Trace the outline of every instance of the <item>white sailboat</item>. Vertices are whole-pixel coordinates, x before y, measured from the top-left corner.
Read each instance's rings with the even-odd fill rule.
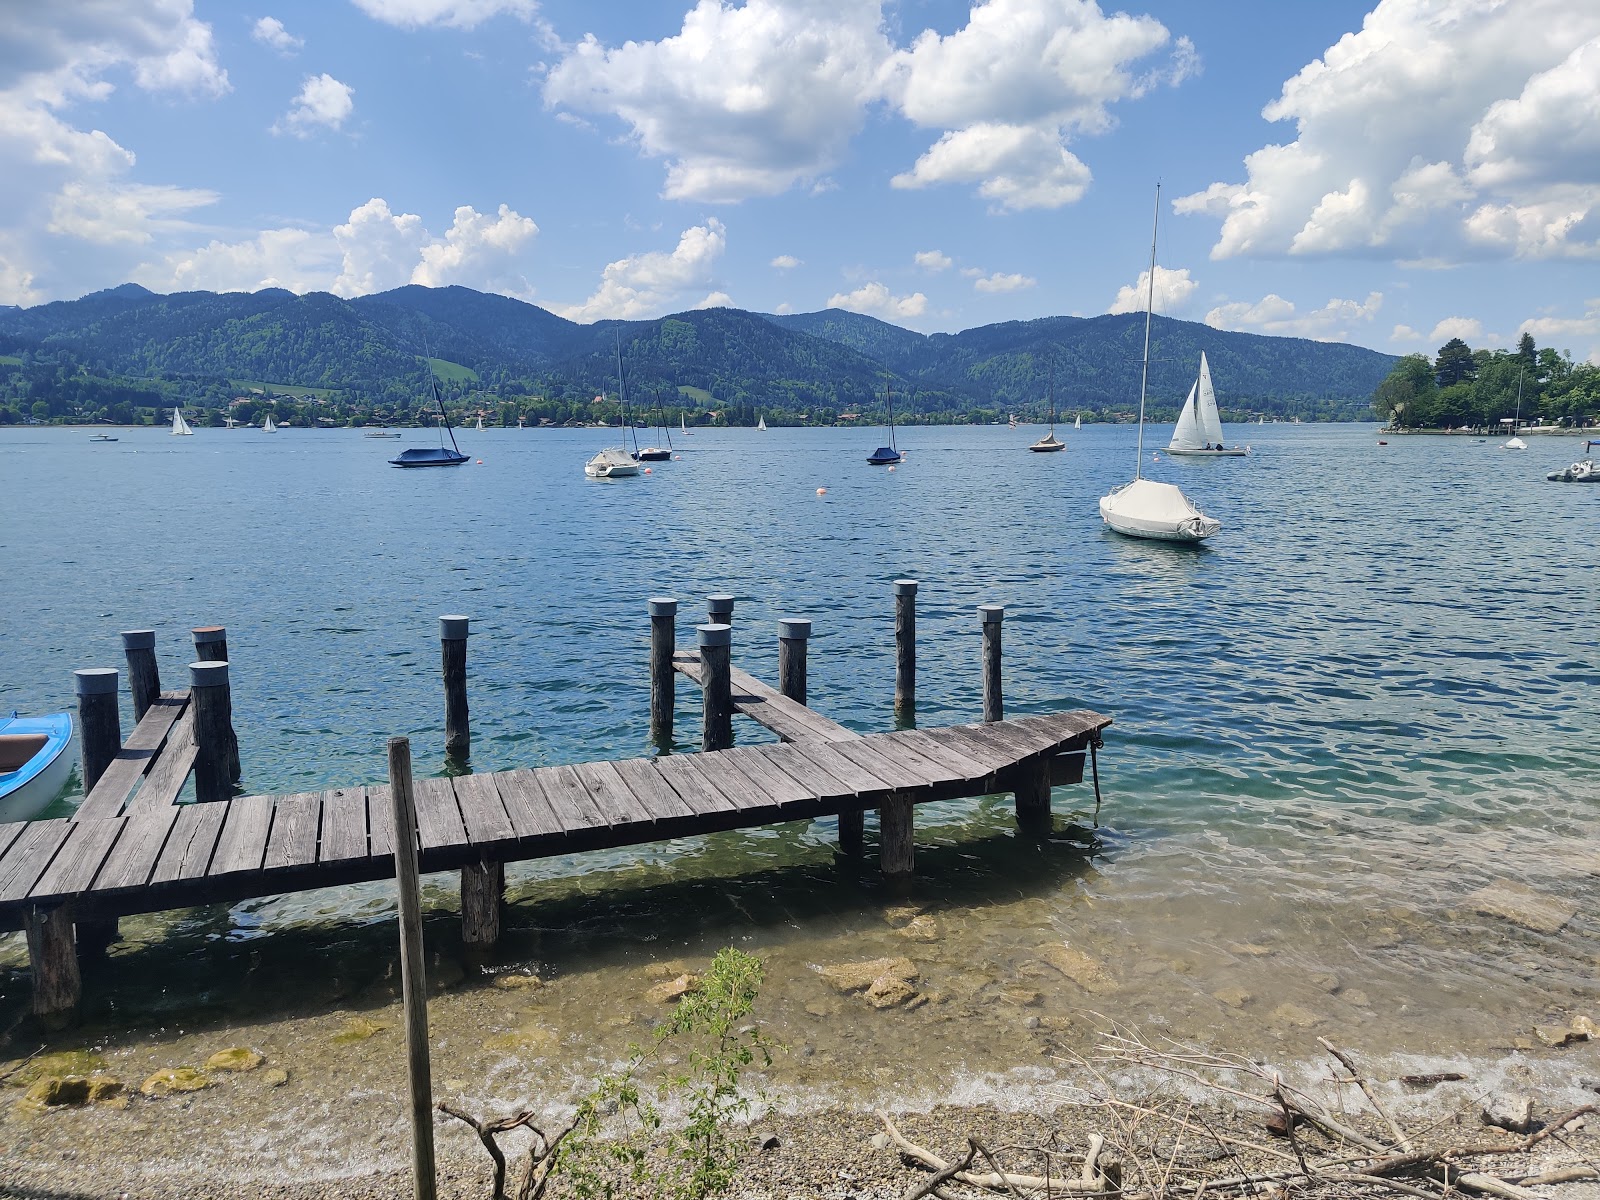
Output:
[[[193,430],[184,417],[179,407],[174,407],[173,412],[172,427],[170,432],[172,436],[193,436]]]
[[[1056,438],[1054,431],[1053,365],[1052,358],[1048,378],[1048,415],[1049,429],[1045,436],[1029,446],[1030,451],[1038,453],[1056,452],[1066,449],[1065,444]]]
[[[476,431],[484,431],[483,417],[481,413],[477,415],[476,426]]]
[[[603,448],[584,464],[585,477],[600,479],[635,477],[639,475],[639,465],[636,459],[628,453],[625,443],[618,446]],[[621,410],[621,427],[626,432],[630,427],[627,415],[625,383],[623,372],[619,337],[616,350],[619,378],[619,399]]]
[[[278,431],[278,427],[274,422],[272,416],[268,414],[262,427],[262,431],[266,433],[274,433]]]
[[[764,420],[764,416],[759,416],[758,421],[757,430],[764,432],[768,429]]]
[[[1081,429],[1081,414],[1078,414],[1075,418],[1074,429],[1077,430]]]
[[[1160,189],[1158,184],[1152,236],[1139,420],[1134,479],[1112,490],[1098,502],[1102,519],[1113,530],[1126,536],[1159,540],[1197,542],[1220,531],[1221,522],[1201,514],[1175,485],[1141,478],[1143,424],[1149,361],[1149,345],[1155,272],[1156,234],[1159,219]]]
[[[693,432],[687,430],[684,416],[680,413],[680,432],[682,436],[693,436]]]
[[[1167,449],[1170,455],[1205,457],[1244,456],[1248,451],[1241,447],[1228,448],[1224,446],[1219,414],[1206,356],[1202,350],[1198,379],[1191,388]]]
[[[1520,406],[1522,395],[1522,388],[1524,371],[1519,369],[1519,378],[1518,391],[1515,415],[1511,422],[1512,428],[1512,437],[1503,444],[1503,448],[1523,450],[1529,449],[1526,442],[1516,434],[1520,421]]]

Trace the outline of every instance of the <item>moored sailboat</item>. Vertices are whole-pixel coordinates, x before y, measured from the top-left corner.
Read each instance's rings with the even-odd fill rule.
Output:
[[[1169,455],[1214,457],[1225,456],[1244,456],[1249,451],[1242,447],[1227,448],[1224,444],[1219,414],[1206,356],[1202,350],[1198,377],[1191,388],[1167,448]]]
[[[903,455],[899,452],[895,443],[895,435],[894,414],[892,398],[892,383],[886,371],[886,393],[887,427],[889,438],[888,445],[876,448],[867,458],[868,465],[894,465],[903,461]]]
[[[1053,367],[1053,360],[1049,372],[1048,397],[1048,412],[1049,430],[1045,436],[1029,446],[1030,451],[1044,453],[1060,451],[1066,449],[1065,444],[1055,437],[1054,430]]]
[[[460,451],[454,437],[430,363],[430,381],[439,416],[442,433],[439,447],[411,448],[405,450],[396,458],[387,461],[394,466],[404,468],[438,467],[461,465],[468,461],[468,456]],[[452,446],[448,449],[443,446],[443,436],[447,432]]]
[[[630,455],[625,444],[602,449],[584,464],[585,477],[601,479],[636,477],[639,473],[637,442],[635,441],[635,453]],[[619,400],[621,411],[621,426],[625,431],[630,429],[627,415],[626,396],[619,337],[617,341],[616,350],[619,380]]]

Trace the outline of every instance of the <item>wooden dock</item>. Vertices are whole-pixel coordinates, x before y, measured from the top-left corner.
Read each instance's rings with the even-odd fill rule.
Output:
[[[882,812],[885,871],[910,870],[910,811],[915,804],[1004,792],[1016,792],[1021,820],[1027,797],[1048,816],[1050,786],[1082,780],[1084,752],[1112,722],[1096,712],[1077,710],[1003,721],[859,735],[726,663],[696,652],[673,652],[669,668],[711,688],[720,679],[728,694],[705,708],[729,707],[779,734],[781,743],[423,779],[413,785],[421,871],[462,870],[464,920],[478,923],[466,940],[490,945],[497,935],[504,863],[820,817],[838,817],[843,849],[851,821],[874,807]],[[81,805],[71,817],[0,826],[0,929],[26,929],[34,980],[34,1011],[46,1017],[76,1009],[80,988],[76,959],[90,929],[113,927],[117,917],[390,878],[395,874],[394,818],[389,784],[346,787],[293,795],[232,797],[189,804],[174,803],[188,777],[208,756],[224,764],[232,727],[196,717],[197,697],[227,666],[211,661],[191,692],[152,692],[131,736],[100,765]],[[465,689],[465,618],[461,621],[460,686]],[[465,692],[459,698],[464,736]]]

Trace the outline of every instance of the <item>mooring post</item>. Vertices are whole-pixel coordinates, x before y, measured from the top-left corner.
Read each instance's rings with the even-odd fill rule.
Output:
[[[700,656],[703,708],[702,733],[702,751],[711,751],[730,748],[733,744],[731,686],[731,627],[723,622],[697,626],[697,642]]]
[[[707,597],[708,623],[732,625],[735,598],[732,594],[716,594]]]
[[[895,608],[896,676],[894,705],[897,715],[905,716],[914,712],[916,684],[916,653],[915,640],[916,632],[915,599],[919,585],[916,580],[902,579],[894,581]]]
[[[229,657],[225,626],[216,625],[192,629],[196,660],[202,662],[229,662]],[[236,732],[232,726],[230,705],[227,730],[227,764],[230,782],[238,783],[242,775]]]
[[[500,862],[481,861],[462,868],[460,885],[463,942],[470,955],[484,956],[493,949],[499,938],[504,895],[504,865]]]
[[[129,630],[121,633],[129,674],[135,724],[139,722],[160,694],[159,670],[155,652],[155,632],[151,630]]]
[[[803,618],[783,618],[778,621],[779,642],[778,689],[784,696],[803,705],[807,703],[807,650],[813,621]]]
[[[231,729],[231,694],[229,680],[229,663],[225,661],[206,661],[190,663],[190,683],[196,747],[194,774],[196,799],[204,803],[231,799],[233,781],[229,760],[229,736]]]
[[[60,1030],[74,1021],[81,996],[81,978],[74,939],[74,929],[70,914],[64,905],[50,908],[32,907],[26,913],[26,938],[32,978],[32,1012],[47,1029]]]
[[[394,860],[398,895],[402,994],[405,1022],[412,1139],[413,1193],[416,1200],[436,1200],[436,1187],[424,950],[423,946],[417,832],[409,738],[397,737],[388,741],[388,763],[394,831]]]
[[[675,672],[673,666],[673,656],[675,652],[675,624],[678,602],[674,597],[652,597],[648,602],[651,625],[650,660],[650,737],[660,746],[670,745],[673,736],[675,701]]]
[[[115,668],[87,668],[74,671],[75,690],[77,698],[82,780],[85,796],[89,793],[121,748],[120,710],[117,693],[119,674]]]
[[[905,877],[911,875],[914,865],[913,805],[908,795],[894,791],[879,808],[880,837],[880,863],[883,874],[890,877]]]
[[[983,722],[996,722],[1004,719],[1001,679],[1002,642],[1001,633],[1005,606],[989,604],[979,606],[983,633],[982,654],[983,676]]]
[[[470,753],[470,729],[467,693],[467,645],[469,617],[461,615],[446,615],[439,618],[445,703],[445,750],[447,757],[464,758]]]

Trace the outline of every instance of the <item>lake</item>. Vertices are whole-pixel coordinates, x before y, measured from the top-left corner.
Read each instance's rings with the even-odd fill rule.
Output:
[[[86,430],[0,431],[6,640],[0,709],[70,709],[74,667],[122,665],[118,630],[154,627],[165,685],[184,686],[191,626],[226,624],[245,788],[278,794],[382,779],[386,738],[409,734],[420,773],[443,771],[437,616],[467,613],[475,770],[648,754],[647,597],[680,598],[679,644],[690,644],[708,593],[735,594],[734,662],[775,683],[777,617],[811,617],[810,704],[862,733],[893,728],[893,579],[918,579],[919,725],[977,720],[981,709],[979,604],[1003,603],[1007,714],[1090,707],[1115,718],[1099,761],[1104,804],[1094,836],[1066,828],[1045,844],[1015,836],[1007,796],[919,808],[916,902],[932,920],[904,929],[875,873],[834,861],[832,822],[813,822],[512,867],[503,969],[537,969],[549,985],[524,995],[461,982],[433,1005],[443,1067],[496,1106],[611,1057],[649,1021],[648,983],[729,943],[763,955],[769,974],[759,1011],[790,1048],[771,1076],[792,1105],[874,1097],[983,1099],[1048,1085],[1053,1055],[1089,1047],[1108,1018],[1247,1052],[1314,1055],[1314,1034],[1408,1060],[1503,1059],[1543,1024],[1595,1011],[1600,935],[1588,904],[1600,866],[1593,544],[1600,491],[1543,482],[1578,454],[1573,438],[1535,438],[1525,454],[1470,438],[1378,437],[1375,425],[1235,427],[1251,457],[1207,462],[1150,461],[1169,431],[1149,430],[1145,474],[1179,484],[1224,530],[1199,549],[1124,539],[1102,528],[1097,497],[1131,475],[1133,427],[1063,429],[1064,454],[1025,453],[1042,428],[902,428],[906,462],[893,473],[864,464],[881,430],[700,430],[676,441],[681,457],[635,480],[586,481],[581,464],[607,441],[604,431],[460,431],[467,467],[399,472],[384,460],[431,433],[374,441],[354,431],[119,430],[117,443],[90,444]],[[122,1054],[171,1059],[200,1029],[251,1029],[285,1061],[318,1048],[351,1010],[392,1011],[392,885],[373,885],[123,921],[128,940],[88,982],[91,1026]],[[815,964],[903,953],[931,1002],[914,1011],[876,1012],[825,987]],[[428,934],[443,977],[460,978],[452,878],[430,880]],[[1554,931],[1481,910],[1489,886],[1574,915]],[[25,957],[16,937],[0,942],[0,1008],[26,1005]],[[1098,966],[1087,990],[1039,960],[1040,946],[1065,943]],[[698,746],[698,695],[679,686],[679,748]],[[1056,811],[1089,824],[1089,785],[1057,790]],[[740,720],[741,742],[771,738]]]

